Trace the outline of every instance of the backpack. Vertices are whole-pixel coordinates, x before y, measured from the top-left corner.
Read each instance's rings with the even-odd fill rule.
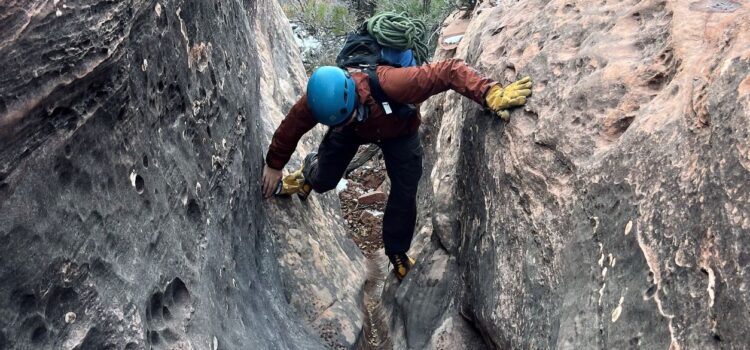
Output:
[[[401,50],[394,48],[382,46],[364,30],[358,33],[352,33],[347,36],[344,46],[336,58],[336,63],[341,69],[352,68],[358,68],[367,74],[371,93],[376,102],[381,105],[386,115],[393,115],[400,118],[408,118],[416,115],[417,108],[412,104],[404,104],[393,101],[383,90],[379,82],[376,72],[377,65],[386,65],[396,67],[405,67],[416,66],[416,61],[411,49]]]
[[[345,43],[338,55],[336,59],[336,63],[339,67],[344,68],[354,67],[359,68],[366,68],[378,65],[385,65],[397,67],[409,67],[417,65],[412,49],[400,50],[395,48],[382,46],[371,36],[366,31],[363,33],[352,33],[347,36]]]

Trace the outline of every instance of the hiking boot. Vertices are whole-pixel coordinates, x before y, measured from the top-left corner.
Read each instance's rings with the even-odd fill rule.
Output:
[[[306,200],[309,195],[312,191],[312,186],[311,184],[307,182],[303,182],[297,194],[301,201],[302,200]]]
[[[403,280],[406,276],[410,269],[415,265],[416,261],[404,253],[399,253],[395,254],[387,255],[393,267],[394,274],[395,274],[399,281]]]

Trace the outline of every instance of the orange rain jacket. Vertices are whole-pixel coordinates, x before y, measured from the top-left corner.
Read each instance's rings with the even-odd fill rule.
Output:
[[[407,104],[419,104],[434,95],[451,89],[485,106],[484,97],[490,87],[496,83],[492,80],[481,76],[473,69],[461,61],[454,59],[416,67],[397,68],[388,66],[377,66],[377,75],[382,88],[392,101]],[[354,129],[356,134],[367,142],[374,142],[379,140],[409,135],[417,131],[421,122],[419,114],[411,118],[402,118],[386,115],[383,109],[371,95],[367,73],[354,71],[351,75],[356,85],[359,102],[369,108],[368,118],[362,122],[355,122],[345,127]],[[289,160],[302,136],[316,125],[317,121],[307,103],[306,95],[303,95],[291,109],[274,134],[266,158],[266,163],[270,168],[282,169]]]

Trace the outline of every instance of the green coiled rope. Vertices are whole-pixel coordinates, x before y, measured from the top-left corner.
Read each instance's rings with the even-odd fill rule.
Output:
[[[426,62],[428,57],[428,48],[425,42],[426,27],[422,20],[412,18],[403,13],[385,12],[374,16],[366,21],[366,27],[369,34],[381,45],[391,47],[402,50],[411,49],[413,50],[416,61],[420,65]]]

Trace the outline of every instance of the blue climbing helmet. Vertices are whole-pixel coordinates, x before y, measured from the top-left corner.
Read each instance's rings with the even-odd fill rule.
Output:
[[[336,126],[345,122],[352,114],[354,110],[357,97],[355,87],[355,83],[348,72],[340,68],[332,66],[322,66],[315,70],[309,80],[307,86],[307,103],[317,121],[328,126]]]

